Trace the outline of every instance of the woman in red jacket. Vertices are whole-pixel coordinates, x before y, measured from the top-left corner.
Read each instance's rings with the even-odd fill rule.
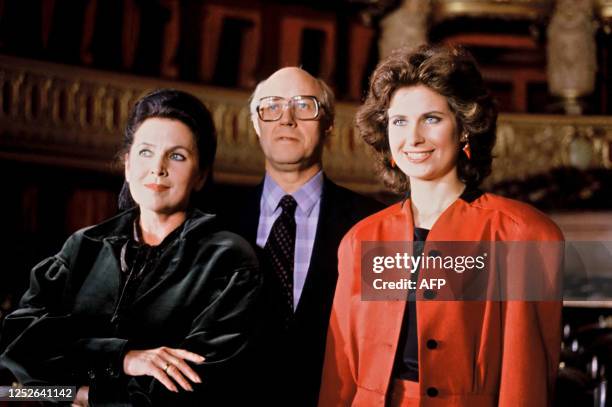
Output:
[[[396,191],[409,192],[405,200],[361,221],[346,235],[339,249],[339,277],[330,321],[319,406],[470,406],[545,406],[551,404],[560,348],[560,298],[540,287],[534,298],[519,295],[493,296],[486,289],[479,301],[441,301],[432,286],[422,285],[426,273],[417,271],[416,288],[403,291],[405,301],[386,301],[366,296],[373,291],[362,256],[368,256],[367,242],[409,242],[415,254],[442,256],[427,249],[435,242],[550,242],[558,247],[563,239],[559,229],[544,215],[530,206],[481,191],[477,187],[491,170],[497,111],[473,59],[468,53],[458,48],[424,46],[412,52],[400,50],[381,63],[372,76],[368,97],[357,115],[357,125],[364,140],[374,148],[382,179]],[[556,250],[530,250],[530,256],[515,256],[502,273],[504,277],[489,278],[487,284],[496,283],[498,278],[513,278],[516,285],[523,288],[535,281],[555,287],[558,279],[560,259]],[[511,261],[496,251],[496,264]],[[512,253],[525,253],[525,247]],[[537,277],[532,271],[537,263]]]

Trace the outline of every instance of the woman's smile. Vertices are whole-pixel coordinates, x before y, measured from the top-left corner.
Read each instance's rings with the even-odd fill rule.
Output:
[[[420,163],[428,159],[432,155],[435,150],[431,149],[433,150],[421,151],[403,151],[403,154],[407,159],[409,161],[416,164]]]

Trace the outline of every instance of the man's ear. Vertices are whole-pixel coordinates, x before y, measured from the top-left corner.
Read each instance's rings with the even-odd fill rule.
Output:
[[[324,137],[328,137],[332,133],[333,129],[333,123],[329,123],[329,121],[325,120],[321,122],[322,127],[324,128],[323,133]]]
[[[261,135],[261,130],[260,128],[258,115],[254,113],[255,114],[251,114],[251,121],[258,137],[262,136]]]

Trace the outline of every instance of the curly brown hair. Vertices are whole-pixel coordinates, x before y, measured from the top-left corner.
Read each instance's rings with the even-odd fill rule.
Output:
[[[497,108],[483,81],[474,59],[467,51],[459,47],[424,45],[414,50],[399,49],[379,64],[371,77],[368,95],[363,105],[357,112],[356,123],[361,136],[365,142],[374,148],[377,171],[387,186],[398,192],[406,192],[409,188],[409,178],[398,168],[392,165],[391,155],[388,138],[388,116],[387,111],[394,92],[400,88],[418,85],[424,85],[445,97],[457,123],[458,134],[465,134],[471,150],[471,160],[463,153],[458,154],[457,169],[459,179],[469,187],[476,187],[491,173],[492,153],[496,138]],[[460,149],[466,145],[462,139],[459,144]]]

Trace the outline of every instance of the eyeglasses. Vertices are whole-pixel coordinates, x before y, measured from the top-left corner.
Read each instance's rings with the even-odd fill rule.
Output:
[[[283,113],[286,108],[292,108],[292,113],[294,118],[300,120],[315,120],[319,117],[320,103],[315,96],[305,95],[292,96],[289,100],[282,97],[272,96],[261,98],[257,107],[257,112],[260,119],[267,122],[276,121],[282,117]]]

